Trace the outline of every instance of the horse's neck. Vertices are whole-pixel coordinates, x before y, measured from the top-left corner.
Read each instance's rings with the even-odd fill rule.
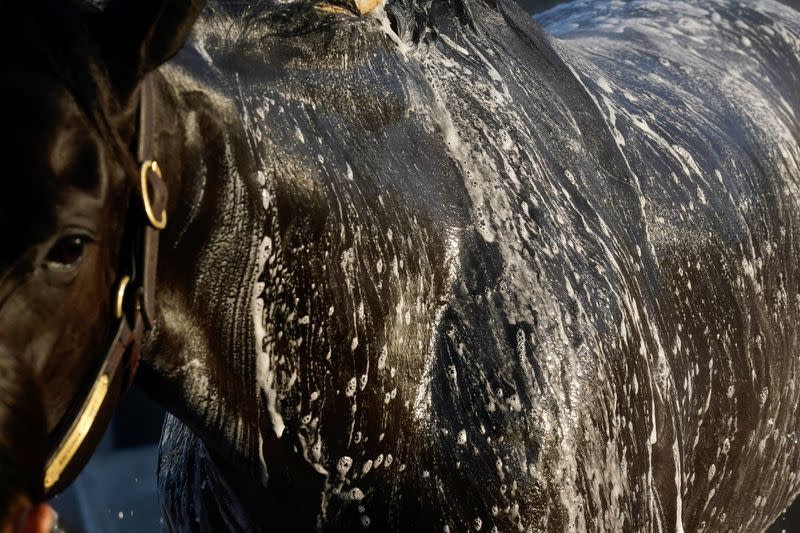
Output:
[[[234,74],[220,81],[206,52],[189,44],[158,78],[156,151],[170,188],[170,223],[162,238],[159,274],[159,325],[148,342],[140,381],[148,391],[212,445],[215,441],[238,456],[259,458],[262,434],[280,433],[280,417],[273,415],[268,398],[261,398],[256,356],[259,351],[255,322],[263,318],[256,308],[267,303],[257,299],[259,264],[264,268],[264,238],[269,232],[262,205],[262,191],[254,191],[256,168],[240,110],[234,103]],[[526,23],[521,29],[545,56],[552,52],[542,36]],[[424,295],[392,293],[392,297],[434,301],[438,287],[426,287],[432,293]],[[394,228],[395,241],[401,242],[401,232],[412,232],[419,227],[409,220],[409,225]],[[265,399],[270,428],[260,428],[259,411]],[[420,212],[421,216],[441,223],[440,206],[433,206],[433,212]],[[386,249],[396,248],[385,233],[372,235],[376,239],[387,240]],[[409,376],[421,373],[418,361],[412,361]],[[450,15],[439,14],[448,23],[463,27]],[[380,366],[378,346],[371,367]],[[419,235],[408,235],[408,242],[425,240]],[[425,210],[429,207],[415,201],[413,209]],[[390,256],[386,257],[384,275],[388,277]],[[528,19],[517,13],[515,19],[522,23]],[[401,302],[382,302],[392,308]],[[363,228],[364,235],[378,228]],[[363,348],[368,340],[362,337],[360,343]],[[339,243],[344,249],[353,244]],[[385,208],[373,206],[370,212]],[[328,216],[322,207],[320,217]],[[448,190],[443,196],[457,194]],[[406,259],[417,262],[415,255]],[[395,282],[387,278],[386,286]],[[429,228],[434,235],[440,230]],[[417,255],[429,252],[419,249]]]
[[[275,460],[270,476],[282,465],[286,448],[301,450],[322,469],[336,467],[331,461],[350,458],[349,448],[364,447],[376,455],[385,448],[399,460],[394,446],[416,432],[409,410],[428,393],[422,387],[426,363],[420,352],[430,341],[434,307],[457,296],[447,293],[451,258],[456,272],[462,229],[470,226],[463,172],[457,165],[429,166],[428,161],[449,157],[439,133],[414,121],[406,123],[420,155],[422,171],[394,160],[374,161],[359,157],[375,147],[358,135],[358,122],[330,125],[331,136],[317,149],[287,135],[280,119],[312,112],[280,93],[268,108],[287,110],[244,128],[247,111],[232,104],[239,94],[235,74],[226,75],[231,95],[214,86],[211,62],[190,45],[160,78],[159,155],[170,183],[170,224],[163,236],[159,276],[159,322],[148,344],[140,382],[214,450],[245,464]],[[375,53],[358,58],[365,64],[372,62],[385,73],[372,79],[356,71],[327,71],[320,65],[321,76],[332,76],[351,93],[363,98],[354,109],[381,110],[368,117],[370,127],[381,128],[405,112],[406,94],[391,92],[405,85],[427,92],[433,70],[407,69],[399,59],[394,70],[379,62],[395,59],[395,52],[381,35],[364,31],[356,42],[374,47]],[[293,165],[272,170],[283,189],[281,198],[263,196],[274,183],[260,184],[251,142],[260,152],[271,134],[277,139],[272,160]],[[539,48],[529,66],[552,76],[552,51],[521,14],[510,13],[521,26],[514,29]],[[311,436],[300,445],[274,439],[284,425],[270,395],[287,391],[283,402],[305,410],[286,413],[287,438],[299,436],[298,424]],[[363,411],[365,427],[342,436],[318,428],[337,427]],[[276,229],[263,204],[280,202],[283,228]],[[329,154],[352,153],[354,169],[331,156],[320,171],[322,150]],[[394,165],[383,184],[375,182],[381,162]],[[454,227],[453,257],[446,257],[444,237]],[[323,466],[318,448],[323,441],[331,460]],[[302,91],[287,74],[283,91]],[[433,189],[447,208],[423,198]],[[453,97],[471,101],[466,91],[453,86]],[[340,108],[323,95],[315,97],[330,110]],[[298,120],[299,138],[315,132]],[[486,116],[487,132],[499,125],[499,118]],[[448,20],[455,34],[464,27],[451,16]],[[318,338],[304,337],[310,323],[315,326]],[[307,54],[308,43],[297,36],[298,49]],[[561,92],[569,94],[576,84],[565,82]],[[404,172],[422,179],[397,181]],[[357,257],[363,248],[375,265]],[[542,74],[535,86],[547,91]],[[451,57],[433,58],[447,66]],[[442,109],[431,109],[431,116],[440,117]],[[494,68],[485,60],[489,80]],[[366,82],[381,84],[382,93]],[[387,191],[375,201],[375,190]],[[394,76],[406,76],[393,85]]]

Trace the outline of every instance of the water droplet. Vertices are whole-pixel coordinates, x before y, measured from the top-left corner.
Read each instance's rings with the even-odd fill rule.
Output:
[[[352,465],[352,458],[348,456],[344,456],[339,459],[337,465],[337,471],[341,477],[346,476]]]
[[[379,370],[383,370],[384,369],[386,365],[387,355],[387,348],[385,345],[381,348],[377,364],[377,366]]]
[[[367,460],[362,467],[362,475],[365,475],[369,473],[372,468],[373,464],[373,460]]]

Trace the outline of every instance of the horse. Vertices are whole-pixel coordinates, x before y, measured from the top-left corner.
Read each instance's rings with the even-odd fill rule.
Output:
[[[108,0],[104,5],[46,0],[2,5],[10,23],[3,35],[2,123],[13,133],[2,146],[5,168],[0,207],[0,356],[24,359],[40,383],[51,449],[43,482],[48,494],[62,489],[86,461],[121,393],[132,380],[171,412],[162,433],[158,477],[164,527],[170,531],[747,531],[766,528],[800,491],[796,380],[800,299],[798,212],[800,197],[800,14],[773,1],[696,3],[581,1],[558,7],[533,20],[510,0],[297,1],[237,7],[194,0]]]

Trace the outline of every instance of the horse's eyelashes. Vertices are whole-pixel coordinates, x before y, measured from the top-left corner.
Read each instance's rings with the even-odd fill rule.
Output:
[[[45,261],[47,267],[57,269],[68,269],[74,267],[80,260],[84,253],[86,245],[91,242],[91,238],[81,235],[70,235],[61,238],[55,243],[46,256]]]

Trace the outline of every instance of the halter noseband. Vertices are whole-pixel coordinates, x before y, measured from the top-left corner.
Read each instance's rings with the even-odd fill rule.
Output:
[[[153,74],[148,74],[140,86],[138,157],[140,169],[129,210],[122,252],[124,265],[128,246],[129,271],[124,271],[114,293],[114,316],[119,323],[114,338],[83,400],[75,404],[52,434],[44,479],[44,495],[48,498],[62,491],[78,474],[88,460],[106,429],[118,401],[131,383],[139,363],[141,342],[144,332],[153,327],[155,316],[154,308],[159,232],[167,226],[167,187],[153,152],[153,127],[154,101]]]

